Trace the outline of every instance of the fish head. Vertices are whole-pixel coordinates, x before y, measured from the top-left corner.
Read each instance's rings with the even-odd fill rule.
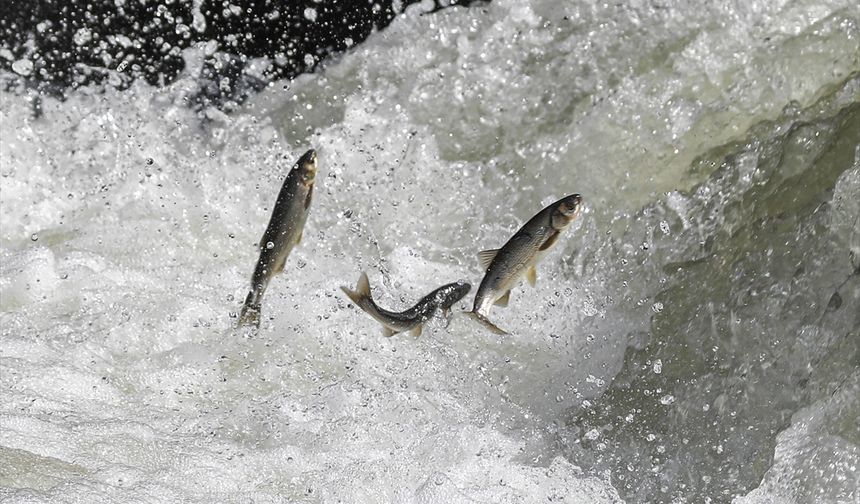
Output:
[[[306,153],[302,155],[297,164],[302,181],[307,186],[313,185],[317,169],[317,152],[313,149],[309,149]]]
[[[455,304],[468,294],[471,289],[471,284],[463,281],[459,281],[448,285],[445,289],[443,289],[440,293],[439,305],[446,310],[451,308]]]
[[[560,231],[567,227],[580,213],[583,205],[583,198],[578,194],[574,194],[561,199],[558,203],[552,215],[552,226],[555,230]]]

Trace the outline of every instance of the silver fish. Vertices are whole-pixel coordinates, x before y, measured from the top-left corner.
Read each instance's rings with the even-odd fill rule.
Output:
[[[271,279],[277,274],[283,271],[286,261],[291,251],[300,241],[311,203],[317,166],[317,153],[311,149],[300,157],[285,179],[277,199],[268,225],[259,244],[260,254],[251,281],[251,289],[246,298],[239,320],[239,325],[248,325],[259,326],[259,321],[262,298]]]
[[[440,309],[446,314],[451,307],[466,295],[471,288],[470,284],[463,282],[450,283],[436,289],[419,300],[413,307],[401,312],[392,312],[379,307],[372,298],[369,282],[367,275],[362,272],[354,292],[346,287],[341,287],[345,294],[359,307],[380,323],[383,327],[383,335],[389,337],[401,332],[411,331],[414,336],[419,336],[422,331],[423,324],[428,320]]]
[[[520,228],[501,248],[483,251],[478,254],[481,266],[486,272],[476,294],[472,311],[468,313],[481,322],[493,332],[499,334],[508,334],[488,320],[487,316],[492,305],[507,306],[512,290],[524,275],[533,287],[536,282],[536,265],[556,243],[561,233],[581,213],[582,197],[578,194],[573,194],[559,200],[543,209]]]

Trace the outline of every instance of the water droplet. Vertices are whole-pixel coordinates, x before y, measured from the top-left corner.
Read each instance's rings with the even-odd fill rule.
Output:
[[[18,74],[23,76],[27,76],[31,74],[33,70],[34,66],[33,62],[27,58],[15,61],[12,65],[12,70]]]

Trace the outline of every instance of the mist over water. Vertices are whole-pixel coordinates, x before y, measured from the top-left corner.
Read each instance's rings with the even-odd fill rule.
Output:
[[[564,4],[548,1],[501,2],[429,13],[413,5],[384,31],[310,75],[272,83],[232,115],[208,108],[202,117],[185,105],[202,84],[195,77],[205,48],[185,50],[186,76],[161,89],[139,82],[124,90],[81,88],[63,101],[43,99],[39,117],[11,74],[0,104],[0,247],[0,496],[7,502],[137,501],[226,502],[855,502],[860,496],[860,133],[860,13],[852,2],[767,2],[739,4]],[[494,308],[490,317],[513,334],[496,337],[462,316],[432,322],[421,337],[382,338],[380,327],[339,292],[367,270],[377,303],[391,309],[406,307],[438,285],[460,279],[480,283],[477,251],[498,247],[541,207],[571,192],[583,194],[587,209],[538,268],[538,287],[517,287],[507,308]],[[261,332],[253,337],[233,329],[275,197],[293,161],[310,146],[320,153],[315,195],[303,239],[265,295]]]

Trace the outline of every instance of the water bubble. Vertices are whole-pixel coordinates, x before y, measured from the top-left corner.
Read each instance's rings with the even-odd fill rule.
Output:
[[[312,22],[316,22],[318,14],[316,10],[316,9],[309,7],[305,9],[304,10],[303,14],[306,19]]]
[[[654,373],[657,374],[661,374],[662,370],[662,362],[660,359],[656,359],[653,364],[652,368]]]
[[[270,250],[274,248],[274,243],[270,241],[269,240],[266,244],[266,249]]]
[[[31,233],[30,239],[35,242],[36,241],[39,239],[39,235],[37,233],[33,233],[32,235]]]
[[[148,165],[152,165],[154,162],[153,158],[149,157],[146,160],[146,164]]]
[[[670,232],[670,227],[667,221],[664,220],[659,223],[660,230],[664,233],[662,234],[668,235]]]
[[[586,439],[591,440],[595,440],[600,437],[600,433],[596,428],[588,431],[584,436]]]
[[[663,311],[664,307],[663,303],[661,302],[657,302],[653,304],[651,308],[654,313],[659,313]]]
[[[671,394],[667,394],[662,397],[661,396],[660,403],[664,405],[669,405],[673,403],[674,403],[675,399]]]

